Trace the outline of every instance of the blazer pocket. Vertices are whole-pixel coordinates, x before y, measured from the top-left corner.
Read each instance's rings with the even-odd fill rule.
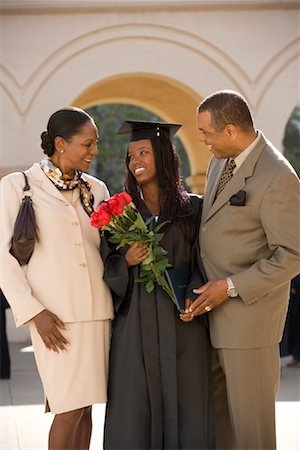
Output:
[[[228,206],[226,213],[226,218],[223,218],[223,220],[227,220],[229,224],[231,224],[236,227],[238,233],[240,231],[242,232],[254,230],[257,228],[261,228],[261,224],[259,216],[257,210],[254,206],[246,206],[239,207],[233,206]]]
[[[242,216],[248,217],[250,216],[257,217],[257,209],[253,206],[249,206],[247,205],[238,207],[234,205],[229,205],[228,209],[227,207],[226,215],[228,215],[233,217],[237,216],[238,217],[244,217]]]

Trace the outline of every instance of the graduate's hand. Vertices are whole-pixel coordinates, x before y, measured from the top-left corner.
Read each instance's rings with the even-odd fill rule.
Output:
[[[185,301],[185,312],[180,314],[179,316],[181,320],[185,322],[189,322],[193,320],[194,319],[194,315],[192,315],[189,311],[189,307],[191,306],[192,302],[192,300],[188,298],[186,298]]]
[[[64,323],[54,314],[47,310],[43,310],[32,319],[47,349],[57,352],[66,350],[66,347],[69,343],[65,337],[60,333],[59,328],[65,330],[67,329]]]
[[[144,243],[138,241],[136,242],[130,246],[125,255],[125,257],[128,267],[134,266],[139,264],[143,261],[148,257],[148,245]]]

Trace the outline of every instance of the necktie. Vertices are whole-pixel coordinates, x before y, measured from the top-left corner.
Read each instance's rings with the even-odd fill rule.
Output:
[[[221,176],[218,187],[216,193],[215,200],[222,191],[227,183],[229,182],[233,175],[233,171],[236,166],[236,165],[233,159],[231,159],[227,164]]]

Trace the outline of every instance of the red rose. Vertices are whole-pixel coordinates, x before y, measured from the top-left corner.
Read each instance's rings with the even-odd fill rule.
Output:
[[[101,205],[100,206],[98,211],[104,214],[104,216],[107,214],[111,217],[113,214],[108,203],[108,201],[103,201]]]
[[[117,193],[111,198],[107,202],[110,208],[112,214],[115,216],[123,213],[124,209],[124,207],[132,201],[132,199],[130,195],[125,192],[121,192],[123,193]]]
[[[128,193],[124,191],[124,192],[115,195],[106,201],[105,201],[100,205],[99,209],[92,214],[90,223],[93,226],[100,229],[109,224],[111,220],[112,216],[117,216],[123,213],[125,206],[132,202],[132,198]]]
[[[96,227],[101,229],[104,226],[109,224],[111,219],[111,212],[109,206],[106,202],[103,202],[100,206],[98,210],[92,213],[90,222],[92,226]]]
[[[111,211],[112,215],[116,216],[122,213],[124,209],[124,202],[122,201],[118,198],[118,194],[116,194],[111,198],[110,198],[107,202]]]
[[[132,201],[132,197],[126,192],[124,191],[119,194],[118,194],[124,201],[126,205],[131,203]]]

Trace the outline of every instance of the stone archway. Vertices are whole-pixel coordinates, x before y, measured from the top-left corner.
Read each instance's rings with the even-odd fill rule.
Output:
[[[199,99],[199,95],[176,80],[157,75],[142,73],[133,73],[129,74],[120,74],[116,76],[109,77],[96,83],[88,88],[73,100],[72,104],[79,107],[84,108],[92,106],[96,104],[119,103],[126,103],[145,108],[162,117],[165,121],[173,123],[181,123],[183,126],[178,135],[186,149],[190,164],[191,174],[187,181],[192,190],[197,193],[203,193],[204,189],[204,182],[205,174],[210,155],[206,146],[198,142],[195,114]]]

